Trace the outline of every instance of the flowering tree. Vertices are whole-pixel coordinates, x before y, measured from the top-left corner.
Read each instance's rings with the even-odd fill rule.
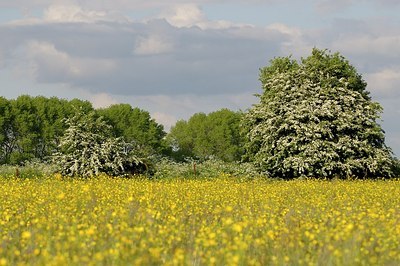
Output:
[[[135,170],[135,166],[138,169],[143,169],[143,162],[133,154],[134,150],[121,139],[112,137],[112,128],[104,121],[102,117],[98,117],[93,111],[88,114],[79,113],[73,117],[66,120],[67,128],[65,134],[60,140],[59,151],[53,155],[53,160],[59,167],[62,174],[67,176],[80,177],[92,177],[104,173],[113,176],[124,175]]]
[[[254,162],[259,169],[269,176],[286,178],[309,177],[327,178],[338,177],[342,178],[355,177],[359,178],[368,177],[390,177],[393,173],[393,163],[392,152],[385,144],[383,130],[376,121],[380,116],[382,109],[378,103],[372,102],[366,90],[366,84],[361,77],[345,58],[337,53],[331,54],[314,48],[311,56],[298,62],[293,60],[289,57],[273,59],[268,67],[261,69],[260,80],[263,86],[263,94],[259,95],[260,103],[256,104],[245,115],[243,121],[246,139],[246,158]]]

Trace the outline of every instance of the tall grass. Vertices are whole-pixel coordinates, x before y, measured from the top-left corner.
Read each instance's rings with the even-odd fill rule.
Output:
[[[28,162],[23,165],[0,165],[0,178],[10,179],[11,178],[33,179],[42,178],[46,178],[53,175],[56,171],[56,166],[49,164],[40,162],[32,161],[33,162]]]

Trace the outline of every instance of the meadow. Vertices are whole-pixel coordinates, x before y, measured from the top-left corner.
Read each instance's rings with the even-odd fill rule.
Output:
[[[176,178],[167,180],[101,178],[86,180],[63,179],[58,176],[36,179],[0,179],[0,265],[207,265],[400,265],[400,180],[378,181],[322,181],[312,180],[276,181],[265,179],[240,179],[222,175],[218,178],[197,180]]]

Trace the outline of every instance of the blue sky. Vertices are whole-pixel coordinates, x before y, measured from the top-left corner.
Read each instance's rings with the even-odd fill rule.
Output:
[[[252,95],[261,92],[258,76],[259,68],[267,65],[269,60],[276,56],[292,55],[296,58],[309,55],[313,47],[325,48],[342,53],[354,65],[367,81],[373,100],[380,102],[384,108],[382,125],[386,133],[387,143],[400,157],[400,89],[400,0],[306,0],[302,1],[286,0],[212,0],[182,1],[105,0],[101,1],[83,0],[0,0],[0,95],[9,98],[15,98],[22,94],[88,99],[97,107],[104,107],[116,103],[127,103],[149,111],[155,119],[168,129],[178,119],[187,119],[195,112],[209,112],[224,108],[245,110],[258,100]]]

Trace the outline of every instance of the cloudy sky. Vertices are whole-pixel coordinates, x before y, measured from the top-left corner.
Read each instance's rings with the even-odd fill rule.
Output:
[[[155,119],[168,129],[178,119],[186,119],[196,112],[211,112],[225,107],[235,110],[245,110],[258,100],[252,95],[261,92],[258,76],[259,68],[267,65],[270,59],[276,56],[292,55],[296,58],[309,55],[313,46],[343,53],[365,78],[374,101],[380,102],[384,108],[381,124],[386,132],[387,143],[400,157],[400,15],[400,0],[199,0],[195,1],[163,0],[0,0],[0,95],[10,99],[25,94],[87,99],[97,107],[104,107],[116,103],[127,103],[149,111]]]

